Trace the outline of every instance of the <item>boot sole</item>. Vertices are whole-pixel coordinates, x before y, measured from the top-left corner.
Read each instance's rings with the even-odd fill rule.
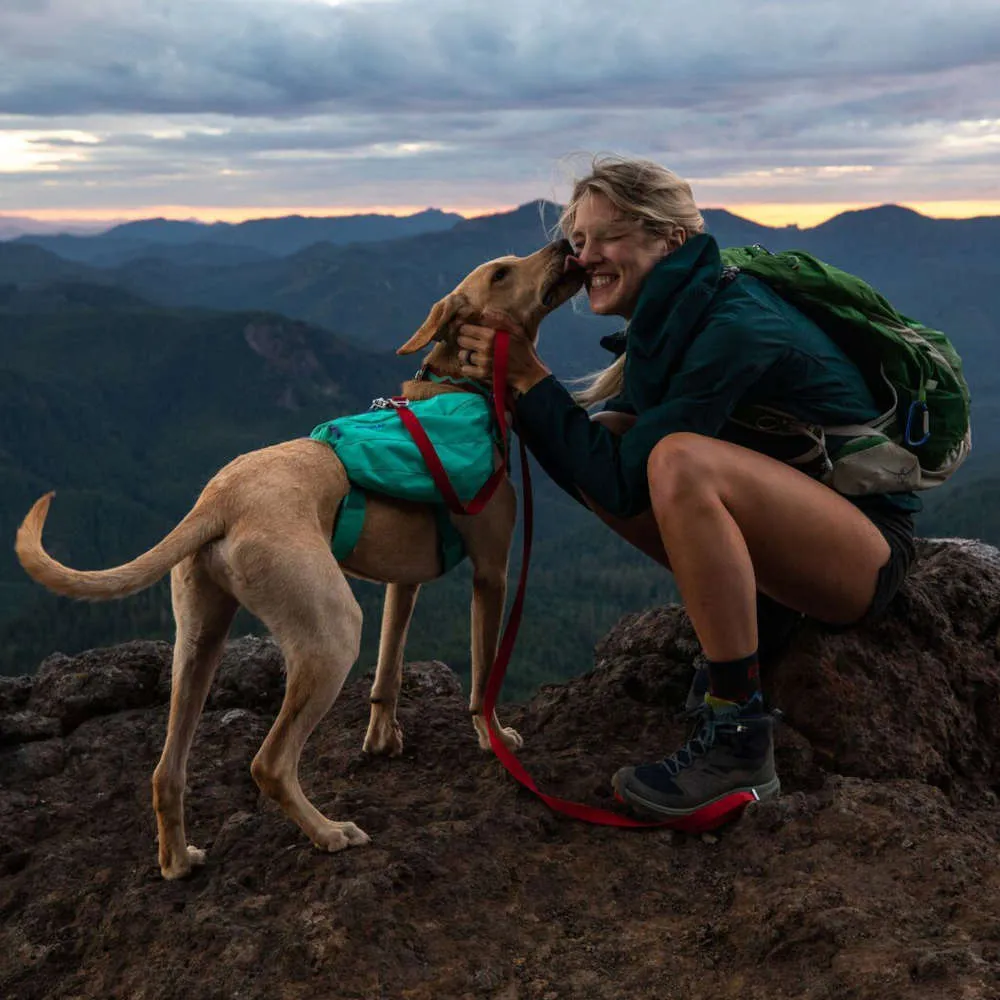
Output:
[[[775,797],[780,794],[780,780],[778,776],[766,783],[735,788],[691,808],[671,808],[644,798],[628,788],[620,788],[617,774],[613,781],[615,798],[622,803],[657,820],[674,821],[671,826],[691,832],[706,832],[737,818],[749,803]]]

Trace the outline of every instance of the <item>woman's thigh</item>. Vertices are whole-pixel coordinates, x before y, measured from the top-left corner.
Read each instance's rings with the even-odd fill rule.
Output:
[[[699,496],[717,497],[738,527],[753,564],[757,588],[778,602],[824,622],[843,624],[859,620],[867,610],[875,591],[879,570],[889,560],[889,545],[875,524],[843,496],[786,464],[737,445],[694,434],[680,433],[663,438],[649,458],[648,469],[651,500],[662,519],[705,508],[684,505]]]

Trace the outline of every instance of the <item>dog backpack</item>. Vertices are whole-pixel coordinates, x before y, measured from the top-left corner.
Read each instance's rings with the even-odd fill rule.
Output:
[[[943,332],[926,327],[899,312],[866,282],[801,251],[770,252],[757,246],[722,249],[722,259],[729,276],[741,272],[759,279],[821,327],[861,370],[884,413],[871,423],[837,427],[816,427],[766,406],[740,407],[732,419],[759,431],[804,435],[812,441],[809,449],[790,464],[806,466],[819,460],[821,480],[846,495],[900,492],[933,488],[947,480],[965,460],[971,450],[970,395],[958,354]]]
[[[464,543],[450,520],[442,495],[412,435],[400,419],[391,400],[376,399],[368,412],[334,419],[316,426],[309,437],[329,444],[344,465],[352,487],[338,509],[332,543],[336,559],[346,561],[360,537],[365,519],[367,491],[374,492],[433,505],[438,531],[439,552],[444,573],[465,559]],[[405,404],[414,412],[431,441],[459,498],[464,502],[474,497],[494,471],[497,443],[495,420],[490,402],[480,394],[463,392],[442,394]]]
[[[344,465],[351,483],[371,491],[418,502],[443,504],[444,500],[416,443],[396,412],[391,400],[376,399],[368,412],[338,418],[318,425],[309,436],[330,445]],[[428,435],[459,497],[463,502],[470,500],[490,477],[496,464],[495,420],[489,400],[477,393],[452,392],[406,403]]]

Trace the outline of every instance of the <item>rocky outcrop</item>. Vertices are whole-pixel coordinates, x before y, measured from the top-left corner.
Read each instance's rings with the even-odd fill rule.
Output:
[[[171,647],[149,641],[45,660],[35,677],[0,681],[0,997],[272,998],[717,998],[987,998],[1000,996],[999,858],[1000,722],[1000,552],[971,542],[928,542],[892,613],[881,623],[838,634],[805,624],[764,678],[769,698],[785,715],[776,737],[783,796],[754,807],[736,824],[708,837],[590,827],[554,816],[476,747],[459,679],[443,663],[408,664],[400,716],[407,744],[400,759],[371,759],[360,750],[367,720],[367,680],[351,681],[303,753],[303,784],[331,816],[355,821],[373,837],[371,846],[322,856],[255,790],[248,767],[279,706],[284,682],[280,654],[270,639],[244,638],[229,644],[196,739],[188,776],[190,837],[209,852],[207,865],[186,882],[166,883],[159,876],[148,782],[165,734]],[[611,807],[608,777],[622,763],[663,755],[684,737],[684,724],[673,717],[686,692],[697,647],[683,610],[671,606],[625,617],[597,646],[595,670],[504,712],[527,740],[521,758],[546,791]]]

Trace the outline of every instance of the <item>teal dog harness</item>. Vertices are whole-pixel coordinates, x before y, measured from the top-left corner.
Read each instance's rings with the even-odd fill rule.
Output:
[[[474,497],[494,472],[497,440],[494,416],[489,400],[478,392],[443,393],[421,401],[375,399],[369,412],[330,420],[315,427],[309,437],[329,444],[344,465],[352,488],[338,509],[332,545],[335,557],[342,561],[352,553],[363,530],[367,493],[371,492],[433,505],[443,572],[447,572],[465,557],[464,543],[452,523],[442,495],[418,447],[396,412],[403,405],[418,418],[440,459],[459,498],[464,502]]]

